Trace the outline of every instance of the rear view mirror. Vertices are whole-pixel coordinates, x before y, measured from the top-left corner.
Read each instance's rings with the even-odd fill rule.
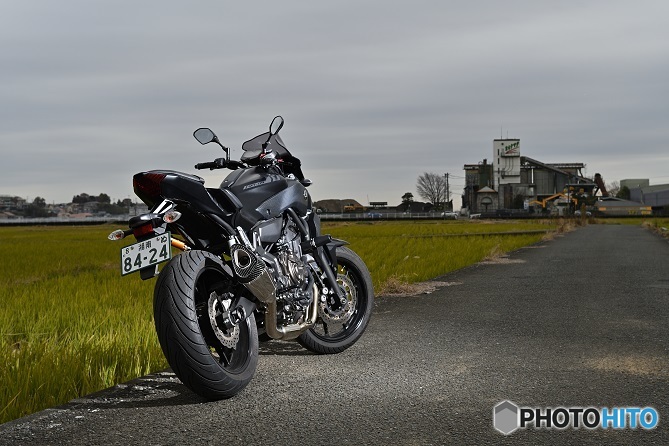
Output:
[[[217,138],[213,131],[208,128],[199,128],[192,134],[202,145],[212,142],[217,141]]]
[[[270,134],[272,135],[276,135],[280,131],[284,124],[284,119],[280,116],[276,116],[272,121],[270,125]]]

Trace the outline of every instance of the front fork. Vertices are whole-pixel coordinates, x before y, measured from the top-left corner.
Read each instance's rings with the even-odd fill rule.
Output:
[[[325,276],[326,282],[330,284],[326,298],[335,309],[346,304],[346,297],[344,292],[338,283],[336,277],[338,266],[336,254],[336,248],[348,244],[348,242],[337,239],[333,239],[329,236],[323,236],[328,237],[329,241],[325,244],[314,249],[315,253],[315,259],[319,267]]]

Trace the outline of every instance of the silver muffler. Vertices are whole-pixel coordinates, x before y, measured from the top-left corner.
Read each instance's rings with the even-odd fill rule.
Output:
[[[263,260],[253,250],[241,244],[231,244],[230,251],[233,269],[236,277],[258,300],[265,304],[265,329],[270,338],[286,340],[295,338],[315,324],[317,318],[318,290],[311,279],[310,284],[313,291],[313,302],[309,307],[303,321],[299,323],[282,326],[277,326],[277,311],[276,284]]]
[[[238,280],[259,300],[264,303],[268,303],[276,301],[276,285],[265,264],[261,258],[254,252],[245,246],[240,244],[236,244],[230,247],[233,269]]]

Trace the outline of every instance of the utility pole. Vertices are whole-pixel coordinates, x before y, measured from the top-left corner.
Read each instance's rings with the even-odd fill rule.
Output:
[[[449,173],[447,173],[445,174],[446,196],[446,206],[448,206],[450,201],[449,179]],[[452,209],[447,209],[450,210]]]

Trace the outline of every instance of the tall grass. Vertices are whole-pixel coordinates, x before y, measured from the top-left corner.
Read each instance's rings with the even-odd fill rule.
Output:
[[[0,228],[0,384],[0,422],[4,422],[166,367],[166,363],[155,335],[152,313],[153,280],[141,281],[137,275],[121,278],[119,270],[121,244],[109,242],[105,236],[114,228],[107,226],[43,227]],[[352,247],[367,263],[377,290],[391,279],[413,282],[428,279],[479,261],[494,251],[509,251],[539,240],[543,234],[503,235],[508,231],[553,229],[553,222],[520,222],[495,224],[463,222],[377,223],[371,224],[324,224],[324,231],[349,241]]]
[[[558,223],[553,220],[510,222],[418,222],[412,223],[392,222],[324,224],[323,231],[348,241],[365,262],[371,272],[375,289],[381,293],[387,289],[387,284],[400,282],[409,283],[430,279],[481,261],[493,252],[508,252],[540,241],[547,231],[555,230]]]
[[[119,252],[121,245],[110,242],[104,238],[110,231],[109,227],[60,227],[56,228],[0,228],[0,254],[1,262],[0,288],[0,421],[4,422],[150,372],[167,366],[155,335],[151,310],[152,282],[143,282],[137,277],[123,281],[119,275]]]
[[[655,218],[653,219],[646,219],[642,222],[642,226],[648,228],[653,231],[665,238],[669,238],[669,218]]]

